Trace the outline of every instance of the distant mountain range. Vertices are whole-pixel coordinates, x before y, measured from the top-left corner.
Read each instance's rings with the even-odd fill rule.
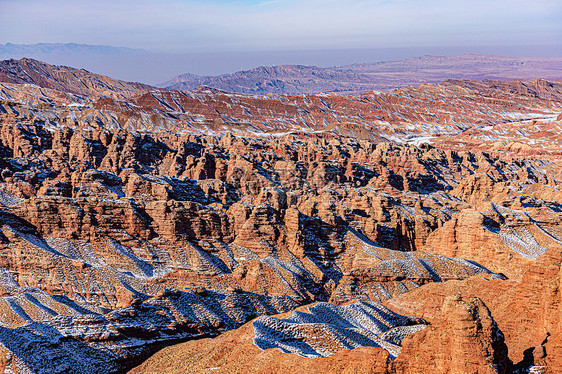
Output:
[[[159,86],[164,88],[183,90],[192,90],[202,85],[231,92],[250,94],[302,94],[322,92],[360,93],[372,90],[387,90],[410,86],[416,86],[422,83],[440,83],[450,78],[482,80],[486,79],[503,80],[521,79],[526,80],[539,77],[550,80],[562,79],[562,58],[517,57],[469,54],[457,56],[427,56],[411,58],[400,61],[369,63],[323,68],[314,66],[288,65],[267,67],[263,66],[254,69],[216,76],[199,76],[191,74],[182,74]]]
[[[432,56],[414,57],[401,60],[396,57],[373,53],[372,57],[362,56],[355,61],[374,59],[373,62],[329,67],[319,62],[295,57],[270,56],[266,58],[225,53],[211,54],[197,53],[171,54],[151,52],[146,50],[111,46],[70,43],[8,44],[0,44],[0,60],[27,58],[43,61],[50,64],[78,67],[124,81],[136,81],[179,90],[193,90],[200,86],[206,86],[231,92],[250,94],[301,94],[323,92],[333,92],[359,94],[373,90],[389,91],[395,88],[414,86],[424,83],[440,83],[450,78],[461,79],[527,80],[538,78],[549,80],[562,80],[562,57],[512,57],[476,54],[469,54],[454,56]],[[277,61],[308,61],[308,65],[304,64],[273,65]],[[322,60],[327,64],[338,63],[328,57],[342,52],[334,51]],[[201,70],[201,65],[208,66],[209,73],[192,74]],[[235,71],[239,71],[218,75],[212,72]],[[381,58],[397,61],[374,62]],[[186,71],[190,73],[176,75]]]
[[[144,53],[147,52],[141,49],[136,49],[103,45],[94,45],[71,43],[49,43],[23,44],[5,43],[7,44],[0,44],[0,57],[8,56],[11,58],[17,58],[41,55],[48,55],[64,53],[81,54],[103,53],[104,54],[123,54]]]

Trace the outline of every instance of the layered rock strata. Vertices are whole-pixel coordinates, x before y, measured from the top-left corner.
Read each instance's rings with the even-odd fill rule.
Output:
[[[237,95],[206,89],[190,92],[154,90],[138,95],[135,87],[94,76],[86,87],[93,93],[65,89],[66,71],[41,66],[51,85],[2,84],[0,91],[0,294],[2,363],[4,369],[40,372],[119,372],[130,368],[165,344],[220,335],[257,317],[285,312],[317,301],[313,310],[349,310],[348,304],[360,299],[361,308],[385,302],[389,310],[377,307],[381,314],[422,317],[433,325],[422,335],[436,343],[427,360],[411,361],[411,371],[426,363],[443,370],[456,371],[454,364],[476,350],[474,366],[486,361],[500,372],[508,367],[497,328],[502,330],[516,370],[540,366],[555,368],[559,340],[557,307],[556,259],[551,250],[562,241],[562,214],[559,160],[555,133],[561,97],[559,84],[540,80],[529,82],[486,82],[458,81],[357,97],[326,95],[260,97]],[[383,371],[399,370],[387,365],[388,356],[402,363],[394,335],[375,338],[363,331],[347,345],[339,338],[355,329],[373,330],[369,325],[340,326],[323,335],[328,346],[314,350],[326,371],[339,369],[338,357],[352,359],[355,346],[363,359],[370,351],[381,363],[370,365]],[[526,139],[527,130],[534,131],[535,150],[522,153],[501,144],[489,151],[466,150],[462,139],[477,139],[475,133]],[[306,325],[295,314],[279,332],[292,342]],[[445,303],[454,320],[439,316],[449,289],[462,286],[463,299]],[[539,317],[545,324],[526,336],[516,325]],[[526,283],[551,295],[518,300],[516,292],[530,296]],[[97,78],[119,95],[99,98]],[[507,315],[506,294],[510,297],[518,319]],[[459,349],[453,351],[436,349],[442,339]],[[322,332],[318,329],[304,335],[312,343]],[[527,119],[536,114],[545,121],[531,126]],[[484,301],[499,324],[492,323],[488,311],[474,296]],[[403,348],[411,353],[419,332]],[[460,340],[450,340],[444,331],[454,332]],[[531,274],[545,273],[546,283]],[[362,343],[380,341],[379,348]]]

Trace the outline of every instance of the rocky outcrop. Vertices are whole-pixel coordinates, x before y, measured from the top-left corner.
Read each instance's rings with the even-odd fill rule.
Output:
[[[561,216],[549,208],[557,205],[556,194],[558,190],[536,183],[533,189],[537,193],[530,196],[522,191],[515,191],[504,183],[494,183],[487,177],[482,177],[488,180],[488,187],[480,186],[467,188],[461,183],[453,192],[465,201],[478,208],[464,209],[438,229],[432,232],[426,241],[424,249],[430,252],[456,257],[461,254],[510,277],[520,277],[525,266],[542,254],[550,247],[558,244],[560,240],[557,234],[562,223]],[[542,195],[547,200],[538,200],[534,198]]]
[[[392,364],[393,371],[400,373],[434,372],[445,373],[509,373],[511,369],[511,363],[508,357],[503,335],[486,306],[480,299],[476,298],[468,300],[452,296],[445,299],[440,316],[434,320],[431,326],[413,335],[405,337],[402,343],[403,347],[401,354]]]
[[[514,364],[514,370],[529,370],[532,366],[543,367],[544,372],[556,373],[560,365],[560,311],[560,278],[562,251],[561,246],[554,246],[527,266],[520,280],[497,281],[479,277],[474,277],[464,281],[452,281],[441,285],[431,284],[395,298],[387,302],[388,306],[399,313],[418,316],[432,322],[438,317],[443,300],[448,296],[461,294],[463,298],[479,297],[485,302],[504,335],[510,358]]]

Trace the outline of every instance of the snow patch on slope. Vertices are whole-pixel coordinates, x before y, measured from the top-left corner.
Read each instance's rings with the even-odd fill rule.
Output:
[[[426,327],[422,320],[403,316],[395,313],[386,308],[382,304],[359,302],[350,305],[342,306],[321,302],[308,308],[308,313],[295,310],[289,318],[281,319],[268,316],[262,316],[256,319],[253,324],[255,334],[254,343],[261,349],[277,348],[286,353],[294,353],[306,358],[328,357],[342,350],[369,346],[374,347],[380,347],[388,351],[393,359],[400,353],[402,338],[411,333],[419,331]]]

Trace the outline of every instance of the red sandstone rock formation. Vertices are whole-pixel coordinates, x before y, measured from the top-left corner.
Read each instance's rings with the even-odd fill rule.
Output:
[[[433,351],[427,361],[411,361],[413,371],[425,362],[449,370],[472,349],[487,350],[474,359],[488,360],[496,349],[491,321],[474,319],[477,330],[461,329],[472,317],[459,313],[454,320],[438,317],[449,286],[465,285],[462,293],[483,299],[505,334],[515,368],[528,368],[532,351],[534,366],[556,367],[559,344],[556,309],[556,265],[545,263],[549,249],[562,240],[558,155],[546,149],[559,149],[553,112],[560,113],[560,84],[541,81],[519,83],[456,81],[358,97],[331,95],[249,97],[204,89],[192,92],[156,90],[131,98],[135,88],[94,76],[86,87],[98,93],[117,84],[113,98],[90,99],[91,92],[78,96],[65,90],[65,69],[48,73],[55,89],[13,84],[0,85],[0,309],[5,317],[0,332],[4,366],[39,372],[107,372],[124,370],[165,343],[216,335],[237,327],[259,315],[280,313],[317,300],[343,305],[358,299],[364,302],[407,301],[391,307],[434,323],[425,336],[437,342],[449,336],[443,332],[460,330],[457,351]],[[530,131],[537,145],[529,149],[501,143],[488,152],[486,136],[525,142]],[[281,356],[265,354],[263,370],[289,370],[297,362],[312,368],[308,360],[290,358],[287,364],[267,360]],[[527,305],[516,294],[532,295],[518,283],[521,279],[547,294]],[[388,371],[385,352],[361,349],[357,354],[362,360],[369,351],[383,363],[369,361],[377,370]],[[353,351],[318,361],[325,370],[341,370],[339,357],[354,358]],[[516,325],[537,317],[546,322],[526,335]],[[531,124],[521,119],[530,113],[540,114],[545,122]],[[438,146],[400,144],[427,139]],[[480,142],[475,151],[466,150],[463,141]],[[470,308],[487,315],[486,308],[475,301]],[[428,361],[440,355],[459,357],[455,360]],[[449,133],[432,139],[427,136],[444,129]],[[508,309],[522,310],[509,320]],[[248,355],[248,367],[256,365]],[[423,295],[420,301],[408,295]]]
[[[489,310],[480,299],[476,298],[465,301],[461,298],[452,296],[445,299],[440,315],[429,327],[415,334],[406,337],[402,342],[403,347],[401,354],[392,364],[393,371],[400,373],[436,372],[441,373],[508,373],[511,369],[511,363],[507,356],[507,350],[502,333],[492,317]]]
[[[531,366],[543,367],[547,373],[558,373],[562,364],[560,360],[561,313],[560,292],[562,248],[556,245],[527,266],[520,280],[497,281],[485,279],[477,276],[464,281],[451,281],[438,286],[428,285],[407,294],[395,298],[387,302],[389,306],[400,313],[418,316],[432,322],[439,314],[442,301],[449,295],[462,294],[464,298],[477,296],[485,302],[505,336],[505,342],[509,351],[509,356],[518,370],[528,370]]]

